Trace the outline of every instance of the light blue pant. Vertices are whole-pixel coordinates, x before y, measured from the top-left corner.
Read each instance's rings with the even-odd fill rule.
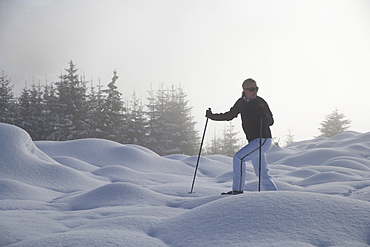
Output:
[[[259,154],[260,138],[256,138],[237,152],[233,157],[233,185],[232,189],[236,191],[244,191],[245,184],[246,168],[246,162],[250,160],[252,162],[256,176],[259,177]],[[265,153],[269,150],[272,141],[271,138],[262,138],[261,161],[261,183],[266,190],[278,190],[275,184],[272,180],[269,174],[269,169],[267,168],[266,157]]]

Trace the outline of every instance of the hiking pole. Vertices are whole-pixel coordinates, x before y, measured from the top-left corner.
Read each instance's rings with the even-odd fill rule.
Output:
[[[187,193],[191,194],[193,191],[193,189],[195,181],[197,171],[198,167],[201,154],[203,144],[205,136],[207,126],[208,122],[208,118],[209,119],[207,116],[206,120],[203,134],[200,147],[198,156],[193,179],[191,190],[191,191]],[[212,108],[207,109],[210,111],[211,109]]]
[[[261,168],[262,152],[262,116],[261,114],[260,123],[260,131],[259,148],[259,178],[258,187],[258,191],[260,191],[261,187]]]

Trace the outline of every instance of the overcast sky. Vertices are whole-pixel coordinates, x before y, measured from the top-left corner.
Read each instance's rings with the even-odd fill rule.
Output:
[[[254,78],[260,88],[259,95],[268,102],[275,118],[275,124],[272,128],[273,135],[281,139],[282,146],[290,128],[296,141],[311,139],[320,134],[318,129],[325,116],[337,109],[352,121],[350,130],[362,132],[370,131],[370,15],[370,1],[366,0],[278,0],[110,0],[0,0],[0,67],[11,79],[18,94],[26,83],[58,81],[58,77],[72,60],[87,79],[97,83],[99,77],[103,85],[108,84],[116,68],[119,78],[118,85],[125,98],[129,99],[134,90],[145,102],[151,85],[155,89],[181,84],[187,94],[200,134],[203,130],[205,110],[210,106],[214,112],[227,112],[241,94],[241,83],[248,78]],[[223,122],[210,122],[207,137],[212,137],[214,131],[223,131]],[[241,131],[239,118],[232,121],[237,130]]]

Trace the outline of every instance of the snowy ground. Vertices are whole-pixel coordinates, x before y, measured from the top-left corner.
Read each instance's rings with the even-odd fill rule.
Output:
[[[33,142],[27,133],[14,126],[0,123],[0,246],[46,246],[219,246],[370,246],[370,133],[346,132],[329,139],[316,139],[294,144],[284,149],[273,147],[268,153],[270,171],[280,191],[274,192],[256,192],[257,180],[248,163],[247,192],[237,196],[221,196],[220,192],[228,191],[231,187],[231,158],[222,156],[201,157],[193,194],[189,194],[197,156],[176,155],[161,157],[149,150],[139,146],[120,144],[106,140],[90,139],[62,142]]]

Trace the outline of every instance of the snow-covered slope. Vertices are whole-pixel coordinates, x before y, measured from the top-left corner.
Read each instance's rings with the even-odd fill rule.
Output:
[[[61,142],[33,142],[25,131],[15,126],[0,123],[0,246],[182,246],[370,246],[370,133],[345,132],[329,139],[321,138],[292,144],[284,149],[275,146],[267,153],[271,174],[280,190],[275,192],[256,192],[257,180],[248,163],[247,192],[237,196],[220,196],[220,192],[228,191],[231,186],[231,158],[217,155],[201,157],[193,194],[187,194],[191,187],[196,160],[196,156],[175,155],[161,157],[149,150],[136,145],[123,145],[102,139],[89,139]]]

